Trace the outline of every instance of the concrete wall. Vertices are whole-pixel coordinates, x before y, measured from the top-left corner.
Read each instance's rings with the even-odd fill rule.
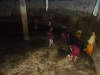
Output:
[[[53,11],[60,14],[69,15],[73,15],[70,13],[68,13],[68,10],[75,11],[81,11],[87,13],[87,12],[91,14],[93,10],[96,0],[82,0],[84,1],[76,0],[72,0],[58,1],[54,0],[56,1],[51,1],[49,0],[49,12],[52,10]],[[2,0],[4,1],[0,1],[0,9],[1,13],[0,11],[0,16],[10,16],[12,12],[14,15],[20,14],[17,12],[21,12],[17,9],[19,9],[19,0],[16,0],[12,1],[14,0],[7,1],[9,0]],[[32,0],[26,0],[26,2],[28,14],[32,15],[34,12],[41,12],[45,11],[45,7],[46,3],[45,5],[45,0],[43,2],[43,0],[39,2],[40,1]],[[38,10],[41,9],[42,9],[42,11]]]

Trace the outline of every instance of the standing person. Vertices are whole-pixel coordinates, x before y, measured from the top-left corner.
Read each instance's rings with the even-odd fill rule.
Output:
[[[51,18],[49,18],[48,26],[51,27]]]
[[[70,41],[70,33],[67,34],[68,39],[66,40]]]
[[[63,26],[63,29],[61,33],[61,37],[62,41],[67,41],[67,33],[65,31],[65,26]]]
[[[62,41],[66,41],[67,39],[67,34],[63,31],[61,34]]]
[[[88,41],[88,44],[86,49],[85,49],[87,54],[91,55],[93,50],[93,48],[95,41],[95,32],[92,32],[92,34]]]
[[[35,17],[34,22],[35,31],[37,28],[38,30],[38,21]]]
[[[75,63],[77,58],[80,54],[80,48],[78,46],[74,45],[70,45],[69,47],[71,51],[71,52],[72,53],[67,55],[70,61],[71,60],[74,58],[74,61]]]
[[[70,46],[71,40],[71,34],[69,33],[67,33],[67,42]]]
[[[47,33],[49,36],[49,49],[52,45],[53,47],[53,43],[54,37],[52,30],[53,32],[53,28],[51,27],[49,31]]]
[[[81,35],[82,31],[80,29],[76,31],[76,38],[79,39],[81,38]]]

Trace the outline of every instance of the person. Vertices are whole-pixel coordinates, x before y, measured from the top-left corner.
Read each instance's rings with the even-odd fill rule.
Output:
[[[71,54],[69,54],[66,56],[70,59],[68,60],[72,60],[74,57],[74,61],[75,63],[77,58],[80,54],[80,48],[78,46],[74,45],[70,45],[69,47],[71,51]]]
[[[81,35],[82,31],[80,29],[76,31],[76,38],[79,39],[81,38]]]
[[[68,39],[66,40],[70,41],[70,33],[67,34]]]
[[[61,33],[61,40],[66,42],[67,40],[67,33],[65,31],[65,26],[63,26],[63,29]]]
[[[88,41],[88,44],[86,49],[83,49],[87,51],[85,52],[90,55],[92,54],[93,48],[95,41],[95,36],[96,38],[95,33],[96,32],[92,32],[92,34]]]
[[[67,39],[65,40],[67,40],[67,44],[70,45],[71,43],[71,35],[68,31],[67,35]]]
[[[51,27],[51,18],[49,18],[48,26]]]
[[[38,23],[38,21],[35,17],[34,22],[35,31],[37,28],[38,30],[38,25],[37,27]]]
[[[67,37],[67,34],[64,32],[62,32],[61,35],[62,41],[66,41]]]
[[[53,47],[53,43],[54,37],[52,30],[53,32],[53,28],[51,27],[49,31],[47,33],[49,36],[49,49],[52,45]]]

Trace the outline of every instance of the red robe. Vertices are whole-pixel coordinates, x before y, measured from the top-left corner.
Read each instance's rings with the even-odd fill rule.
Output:
[[[67,35],[63,32],[62,31],[61,36],[62,40],[66,40],[67,39]]]
[[[34,21],[34,25],[37,26],[38,22],[39,21],[35,19]]]
[[[75,56],[73,57],[78,56],[80,55],[80,48],[79,48],[75,45],[71,45],[72,51],[72,56]]]
[[[49,37],[49,39],[52,39],[53,41],[54,37],[52,30],[50,30],[48,31]]]

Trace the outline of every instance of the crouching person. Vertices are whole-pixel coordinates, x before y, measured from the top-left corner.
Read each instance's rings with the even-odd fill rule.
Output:
[[[72,60],[73,59],[75,63],[77,58],[80,54],[80,48],[75,45],[70,45],[69,47],[71,51],[71,54],[68,54],[67,56],[69,60]]]

